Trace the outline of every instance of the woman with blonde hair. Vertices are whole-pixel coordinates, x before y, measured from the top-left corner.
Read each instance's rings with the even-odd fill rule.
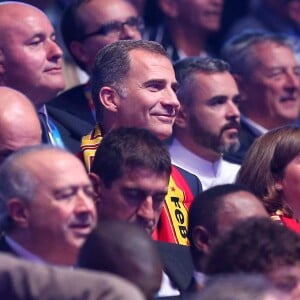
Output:
[[[293,126],[286,126],[274,129],[256,139],[250,148],[243,162],[240,170],[237,176],[236,182],[247,186],[260,198],[273,219],[281,222],[288,227],[296,232],[300,233],[300,225],[298,221],[300,218],[300,128]]]

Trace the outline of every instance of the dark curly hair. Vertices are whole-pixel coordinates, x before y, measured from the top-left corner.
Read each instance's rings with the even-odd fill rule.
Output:
[[[236,227],[229,231],[219,238],[213,246],[207,260],[204,272],[208,274],[233,273],[243,272],[248,273],[267,273],[276,268],[283,266],[290,266],[300,262],[300,237],[295,233],[283,226],[268,219],[253,218],[239,223]]]

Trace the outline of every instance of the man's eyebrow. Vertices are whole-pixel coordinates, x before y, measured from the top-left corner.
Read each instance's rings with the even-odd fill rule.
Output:
[[[157,78],[159,79],[151,79],[144,82],[143,81],[143,86],[147,87],[148,86],[155,84],[160,84],[158,85],[165,84],[166,82],[166,80],[165,79],[161,79]]]
[[[226,95],[218,95],[214,96],[208,99],[207,102],[208,103],[212,103],[216,101],[226,101],[229,97]]]

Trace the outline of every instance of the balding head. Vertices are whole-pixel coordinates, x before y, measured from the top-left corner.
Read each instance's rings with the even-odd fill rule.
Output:
[[[41,126],[34,107],[25,95],[13,89],[5,87],[0,87],[0,159],[0,163],[11,153],[24,147],[39,144],[41,143]]]
[[[38,108],[53,97],[64,88],[64,81],[62,73],[62,51],[56,43],[54,30],[47,16],[40,10],[33,6],[20,2],[1,2],[0,7],[0,86],[8,86],[18,90],[26,95],[34,104]]]
[[[38,145],[21,150],[11,155],[0,167],[0,227],[24,248],[49,263],[68,265],[75,265],[80,248],[95,225],[97,219],[94,201],[94,189],[82,163],[77,157],[62,149],[47,145]]]
[[[134,224],[112,220],[100,222],[98,227],[90,234],[82,248],[79,257],[79,262],[80,266],[89,269],[113,273],[125,278],[138,286],[144,293],[147,299],[153,299],[159,289],[162,277],[162,266],[159,254],[153,241],[145,231]]]
[[[258,198],[249,190],[245,186],[236,184],[226,184],[213,187],[203,192],[196,197],[190,208],[189,215],[189,221],[188,236],[191,246],[191,250],[196,268],[201,271],[202,271],[204,260],[206,256],[210,251],[211,243],[219,236],[236,225],[239,221],[254,217],[268,217],[268,214],[264,207]]]
[[[218,235],[220,235],[229,229],[242,220],[253,217],[268,217],[268,214],[262,203],[254,194],[244,190],[240,190],[223,196],[220,204],[220,208],[217,213],[217,229]]]

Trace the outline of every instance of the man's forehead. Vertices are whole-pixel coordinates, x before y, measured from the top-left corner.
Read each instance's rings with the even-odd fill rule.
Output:
[[[169,175],[165,172],[159,172],[148,167],[144,166],[124,166],[122,170],[122,176],[118,179],[129,182],[134,182],[138,179],[141,179],[141,173],[142,174],[148,174],[148,177],[142,179],[149,179],[152,174],[154,178],[165,180],[169,180]]]
[[[175,76],[175,72],[172,63],[168,57],[160,53],[159,53],[149,50],[141,48],[137,48],[129,51],[130,64],[130,68],[129,72],[132,71],[137,71],[142,70],[145,72],[151,72],[156,69],[158,70],[160,69],[166,71],[174,77],[172,81],[176,81]],[[161,77],[163,76],[158,76]]]
[[[116,20],[122,20],[131,16],[137,16],[137,12],[135,8],[129,1],[123,0],[93,0],[91,1],[86,1],[81,4],[78,9],[77,15],[81,20],[82,22],[87,23],[97,21],[97,23],[101,24]]]
[[[9,18],[5,15],[4,19],[0,20],[0,30],[1,34],[5,35],[9,38],[14,39],[14,37],[18,38],[22,37],[25,40],[32,37],[45,35],[46,36],[55,35],[54,29],[48,18],[42,13],[26,14],[21,14],[17,16]],[[14,22],[11,20],[17,18]],[[1,19],[1,13],[0,16]]]

